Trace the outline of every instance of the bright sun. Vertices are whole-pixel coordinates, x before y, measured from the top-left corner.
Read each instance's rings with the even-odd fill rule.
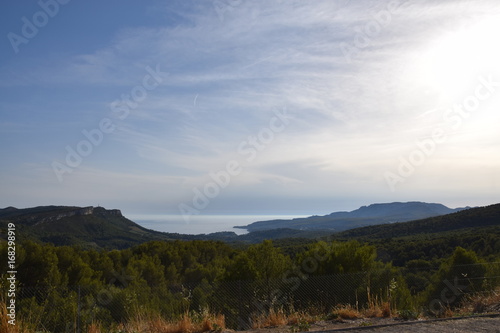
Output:
[[[471,83],[475,83],[480,75],[494,75],[500,73],[500,43],[498,35],[500,31],[500,20],[496,19],[484,20],[478,23],[437,38],[419,60],[419,64],[416,75],[420,83],[447,97],[451,98],[458,94]]]

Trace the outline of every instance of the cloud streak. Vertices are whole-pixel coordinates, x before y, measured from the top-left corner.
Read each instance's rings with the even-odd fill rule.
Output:
[[[359,34],[390,8],[390,2],[316,1],[306,2],[281,2],[246,1],[222,12],[210,2],[154,4],[149,12],[164,19],[164,24],[152,23],[145,17],[141,26],[123,26],[105,46],[86,53],[77,53],[65,58],[58,54],[43,53],[40,62],[13,61],[0,65],[0,85],[10,91],[12,102],[1,104],[2,121],[12,125],[0,127],[1,137],[14,136],[23,143],[24,125],[7,112],[9,107],[33,109],[32,114],[52,114],[52,123],[41,121],[37,134],[49,127],[61,127],[45,139],[50,147],[43,155],[63,159],[64,147],[78,142],[81,130],[93,126],[104,117],[111,117],[118,127],[70,178],[71,187],[54,188],[53,200],[66,195],[71,188],[86,198],[91,197],[91,184],[100,189],[107,187],[102,198],[103,206],[107,196],[131,202],[131,196],[121,194],[127,181],[137,190],[143,202],[155,202],[157,211],[167,210],[189,197],[193,187],[203,185],[209,173],[222,167],[231,159],[238,159],[238,145],[267,126],[275,111],[286,107],[292,118],[289,126],[250,163],[245,164],[244,170],[227,191],[243,198],[264,195],[278,201],[283,197],[303,198],[320,197],[340,201],[344,194],[368,193],[369,201],[395,200],[399,198],[388,190],[383,177],[384,172],[397,166],[398,158],[408,153],[419,139],[428,137],[443,120],[443,111],[465,96],[475,77],[465,82],[461,90],[448,94],[422,74],[426,66],[422,58],[450,33],[469,29],[485,19],[499,19],[499,7],[494,1],[398,2],[403,4],[349,61],[341,47],[342,42],[354,47]],[[480,167],[468,158],[455,162],[461,155],[484,161],[489,173],[499,162],[494,151],[499,139],[493,124],[499,103],[496,95],[459,131],[450,134],[450,139],[398,194],[417,200],[428,200],[426,186],[441,188],[443,193],[455,193],[460,172],[448,173],[449,168],[466,171]],[[118,119],[109,106],[141,81],[145,67],[157,65],[166,73],[164,80],[126,119]],[[39,189],[51,179],[33,179],[19,171],[16,176],[22,188],[19,193],[27,193],[28,179]],[[496,76],[500,71],[490,63],[470,68],[472,73],[488,70]],[[65,101],[57,111],[47,107],[56,100]],[[465,193],[470,186],[479,192],[481,186],[468,183],[462,187]],[[436,180],[434,184],[416,181],[427,178]],[[50,163],[39,158],[30,161],[36,164]],[[231,202],[221,194],[220,202]],[[74,135],[67,135],[68,128],[74,129]],[[2,153],[7,154],[11,151],[4,147]],[[141,214],[138,202],[135,212]],[[499,50],[489,47],[493,54]]]

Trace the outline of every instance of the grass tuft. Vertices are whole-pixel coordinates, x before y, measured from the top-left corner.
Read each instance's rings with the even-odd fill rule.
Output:
[[[480,293],[469,296],[462,302],[462,304],[458,310],[458,314],[463,315],[478,314],[494,312],[496,313],[500,311],[500,289],[486,293]]]
[[[340,305],[342,306],[338,306],[332,311],[333,317],[344,319],[356,319],[361,318],[363,317],[361,313],[350,305]]]
[[[254,318],[252,326],[254,329],[270,327],[283,326],[287,324],[288,320],[286,315],[282,309],[277,310],[271,309],[269,313],[260,315]]]
[[[120,328],[123,333],[148,333],[152,332],[157,333],[199,333],[211,331],[222,331],[225,327],[225,317],[222,315],[216,315],[208,313],[208,311],[205,311],[200,315],[186,313],[177,320],[174,321],[165,319],[158,315],[153,317],[147,317],[143,315],[136,316],[134,319]]]
[[[89,326],[87,330],[87,333],[101,333],[101,325],[97,322],[92,322]]]

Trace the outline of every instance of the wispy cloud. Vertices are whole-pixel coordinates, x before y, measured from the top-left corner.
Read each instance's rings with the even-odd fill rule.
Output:
[[[147,200],[162,191],[152,180],[157,177],[162,185],[180,187],[183,192],[168,189],[163,196],[174,203],[188,196],[193,186],[203,185],[209,172],[220,169],[231,159],[242,161],[246,170],[234,180],[236,192],[263,190],[286,195],[291,186],[297,193],[342,196],[346,186],[353,186],[350,192],[385,193],[383,172],[396,166],[399,158],[414,149],[416,140],[431,137],[433,129],[443,124],[443,112],[470,92],[476,82],[465,82],[461,90],[453,95],[446,95],[424,76],[425,55],[449,33],[471,28],[486,18],[498,18],[499,8],[493,1],[457,1],[431,2],[401,1],[402,7],[387,17],[389,2],[320,1],[309,2],[291,1],[243,1],[222,12],[210,2],[198,2],[155,4],[148,10],[165,19],[165,24],[151,24],[145,21],[142,26],[123,26],[104,47],[62,58],[55,55],[45,55],[38,63],[15,62],[0,67],[0,85],[21,96],[25,92],[29,98],[15,102],[16,108],[24,104],[48,113],[51,103],[36,95],[50,94],[52,100],[68,100],[51,121],[40,125],[75,129],[73,136],[60,133],[51,135],[58,148],[76,144],[81,138],[81,130],[91,128],[106,116],[116,122],[117,130],[105,138],[105,144],[95,149],[99,153],[71,175],[71,185],[87,194],[91,192],[89,184],[102,188],[96,181],[104,181],[111,190],[105,194],[120,193],[124,186],[113,185],[113,181],[134,184]],[[497,118],[494,108],[499,105],[493,98],[476,118],[471,117],[468,127],[449,133],[453,145],[441,146],[435,161],[441,163],[461,153],[454,148],[458,144],[465,152],[480,145],[482,158],[492,154],[499,140],[491,120]],[[162,83],[124,119],[117,119],[110,108],[111,103],[142,82],[146,66],[158,67],[165,73]],[[275,111],[285,107],[292,117],[289,125],[249,164],[238,152],[238,145],[268,126]],[[21,136],[26,127],[18,124],[11,127],[0,126],[2,134],[12,133]],[[359,49],[348,60],[341,47],[342,42]],[[441,164],[431,171],[422,170],[422,175],[438,175],[446,172]],[[378,23],[362,47],[357,44],[361,35]],[[407,189],[419,194],[425,189],[409,181]],[[121,156],[116,162],[106,159],[106,155]],[[488,69],[484,63],[471,71]],[[9,116],[4,124],[17,123]],[[68,187],[55,192],[67,194]],[[124,155],[129,156],[130,162],[124,163]],[[491,68],[491,72],[500,73],[499,68]],[[491,158],[491,166],[499,162]],[[437,183],[446,188],[446,181]]]

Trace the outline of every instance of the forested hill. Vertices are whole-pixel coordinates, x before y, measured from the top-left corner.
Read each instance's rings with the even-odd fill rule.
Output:
[[[153,240],[181,239],[181,235],[163,233],[147,229],[124,217],[120,210],[114,209],[110,210],[99,207],[42,206],[33,208],[19,209],[12,207],[0,209],[0,229],[5,229],[9,222],[15,223],[17,237],[21,240],[36,240],[61,245],[78,245],[88,248],[123,248]]]
[[[166,233],[147,229],[124,217],[118,209],[110,210],[100,207],[43,206],[34,208],[18,209],[11,207],[0,210],[0,238],[5,236],[8,222],[15,222],[18,240],[32,240],[61,245],[76,245],[87,248],[121,249],[153,240],[213,240],[229,242],[258,243],[266,239],[299,238],[303,239],[307,238],[312,239],[332,234],[332,230],[311,229],[307,230],[289,229],[278,229],[253,231],[247,234],[238,236],[232,232],[224,232],[205,235],[187,235],[175,233]],[[332,238],[343,239],[363,239],[368,240],[395,238],[423,234],[438,234],[456,230],[463,231],[487,227],[500,229],[500,204],[485,207],[469,209],[446,215],[407,222],[376,225],[348,230],[334,234]],[[387,210],[375,205],[360,208],[354,213],[359,216],[377,211],[381,214]],[[393,205],[393,211],[398,211],[398,205]],[[353,223],[352,228],[357,224]]]
[[[446,215],[434,217],[402,223],[395,223],[370,226],[348,230],[336,234],[335,237],[348,238],[368,238],[372,239],[379,238],[388,238],[410,236],[425,234],[438,233],[471,228],[476,228],[496,226],[500,226],[500,204],[496,204],[484,207],[472,208]]]
[[[353,211],[349,212],[342,211],[323,216],[313,216],[305,218],[298,218],[290,220],[275,220],[255,222],[246,226],[237,228],[247,229],[249,231],[258,231],[285,228],[289,229],[308,230],[328,230],[336,232],[371,225],[396,222],[402,222],[420,219],[453,213],[466,208],[461,208],[451,209],[441,204],[436,203],[414,202],[395,202],[391,203],[382,203],[363,206]]]

